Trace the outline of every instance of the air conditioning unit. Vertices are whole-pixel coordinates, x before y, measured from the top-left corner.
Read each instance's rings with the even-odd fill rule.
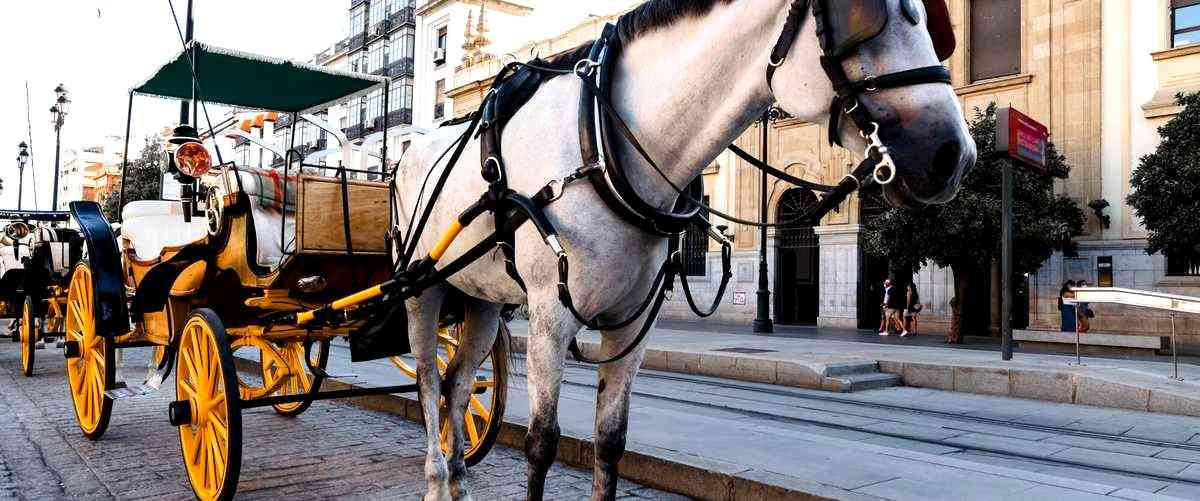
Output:
[[[433,57],[434,63],[439,65],[445,63],[446,59],[446,48],[434,48]]]

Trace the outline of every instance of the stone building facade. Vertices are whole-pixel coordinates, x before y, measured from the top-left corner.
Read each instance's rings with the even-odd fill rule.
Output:
[[[1156,128],[1178,112],[1171,99],[1175,92],[1200,90],[1200,46],[1181,43],[1171,24],[1173,10],[1190,3],[1173,0],[947,0],[960,48],[947,63],[966,116],[992,102],[1017,108],[1048,125],[1054,141],[1073,169],[1069,179],[1056,182],[1055,190],[1077,201],[1088,216],[1077,257],[1054,256],[1029,280],[1026,295],[1030,329],[1057,329],[1059,318],[1056,301],[1060,284],[1067,279],[1100,282],[1099,263],[1112,261],[1113,286],[1200,295],[1200,277],[1167,277],[1165,257],[1144,253],[1145,235],[1124,200],[1129,191],[1129,177],[1141,157],[1158,146]],[[869,197],[854,196],[812,228],[768,230],[766,242],[772,318],[777,322],[866,329],[878,326],[879,284],[888,273],[887,262],[862,253],[863,223],[883,209]],[[854,166],[851,153],[827,144],[824,125],[784,118],[766,126],[769,162],[805,179],[832,185]],[[728,152],[704,172],[706,194],[713,206],[743,218],[758,219],[760,208],[760,173]],[[734,277],[716,321],[746,323],[755,317],[760,236],[758,229],[734,226]],[[919,271],[912,279],[920,287],[925,305],[923,332],[938,332],[948,327],[953,283],[949,270],[931,268]],[[475,109],[502,61],[492,60],[461,66],[449,95],[455,99],[458,116]],[[1157,313],[1100,307],[1092,330],[1138,334],[1169,332],[1169,319]],[[556,54],[593,38],[612,17],[595,17],[554,38],[529,45],[515,53]],[[768,185],[767,210],[769,221],[782,220],[797,195],[780,182]],[[719,253],[711,246],[703,275],[691,278],[692,287],[700,297],[711,297],[719,281]],[[994,271],[990,286],[973,299],[997,324],[999,275]],[[762,124],[755,124],[736,143],[757,156],[763,140]],[[664,309],[663,318],[693,318],[682,298],[676,296]],[[1109,202],[1107,228],[1087,205],[1100,198]],[[1200,332],[1200,321],[1181,321],[1181,332]],[[1184,342],[1190,351],[1200,350],[1199,335]]]

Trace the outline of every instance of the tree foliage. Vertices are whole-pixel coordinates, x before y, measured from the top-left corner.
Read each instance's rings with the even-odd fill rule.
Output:
[[[143,147],[138,158],[130,161],[124,178],[119,180],[102,202],[102,209],[105,216],[111,221],[117,221],[120,211],[120,195],[123,183],[127,183],[124,199],[125,203],[138,200],[155,200],[159,198],[162,172],[161,168],[163,145],[161,139],[154,134],[145,138]]]
[[[992,151],[995,139],[997,106],[993,103],[984,110],[976,109],[968,128],[981,154],[975,166],[965,178],[956,198],[948,203],[915,209],[891,208],[866,225],[865,252],[890,259],[894,268],[914,271],[930,264],[951,268],[955,274],[956,296],[962,297],[968,275],[988,270],[992,262],[1000,257],[1002,189],[1002,159],[985,153]],[[1024,168],[1014,168],[1013,208],[1014,212],[1013,270],[1015,274],[1033,273],[1057,250],[1074,253],[1073,237],[1082,234],[1084,215],[1076,201],[1054,193],[1052,179]],[[1065,157],[1050,143],[1047,149],[1047,164],[1051,172],[1070,173]],[[960,312],[956,303],[955,309],[955,326]]]
[[[1142,157],[1138,167],[1131,177],[1132,192],[1127,198],[1127,202],[1141,218],[1149,234],[1146,251],[1151,254],[1162,251],[1187,255],[1196,253],[1200,247],[1200,232],[1196,231],[1200,220],[1200,93],[1176,95],[1176,100],[1184,109],[1157,130],[1162,140],[1155,152]]]

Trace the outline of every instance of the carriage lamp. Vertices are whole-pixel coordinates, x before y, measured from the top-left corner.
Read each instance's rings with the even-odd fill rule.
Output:
[[[175,152],[174,156],[176,167],[180,173],[193,178],[199,177],[206,173],[211,169],[212,165],[211,157],[203,144],[197,141],[182,143]]]
[[[19,172],[18,195],[18,210],[22,210],[23,192],[23,171],[24,167],[28,161],[30,156],[27,143],[23,141],[18,144],[18,152],[17,159]]]

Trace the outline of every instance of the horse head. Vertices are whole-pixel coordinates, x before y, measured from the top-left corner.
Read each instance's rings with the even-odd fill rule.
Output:
[[[788,112],[805,120],[829,122],[830,141],[880,159],[888,156],[895,170],[876,172],[876,179],[884,184],[884,195],[892,205],[913,207],[946,202],[954,197],[962,180],[976,160],[976,149],[946,70],[939,64],[953,54],[955,41],[945,0],[779,0],[780,8],[787,12],[781,39],[770,56],[768,82],[775,99]],[[794,27],[793,40],[789,39],[789,27]],[[822,66],[824,73],[811,70]]]

